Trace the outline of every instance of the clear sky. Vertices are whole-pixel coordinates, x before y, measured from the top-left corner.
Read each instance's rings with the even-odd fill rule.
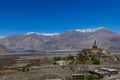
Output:
[[[62,32],[69,30],[78,29],[92,28],[101,27],[105,27],[115,32],[120,33],[120,0],[0,0],[0,35],[5,36],[13,34],[23,34],[27,32],[45,32],[49,33]]]

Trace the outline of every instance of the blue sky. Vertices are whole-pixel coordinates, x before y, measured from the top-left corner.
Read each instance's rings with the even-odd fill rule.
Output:
[[[120,0],[0,0],[0,35],[5,36],[13,34],[23,34],[27,32],[39,32],[50,33],[63,32],[68,30],[79,29],[93,28],[100,27],[105,27],[115,32],[120,33]]]

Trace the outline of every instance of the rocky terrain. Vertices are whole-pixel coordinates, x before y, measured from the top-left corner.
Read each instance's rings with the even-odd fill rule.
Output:
[[[2,45],[0,45],[0,54],[7,54],[8,52],[8,50]]]
[[[21,56],[17,54],[18,55],[14,55],[8,56],[10,55],[0,56],[3,57],[0,61],[1,61],[0,63],[2,64],[1,67],[2,65],[0,72],[1,72],[0,79],[3,80],[37,80],[56,79],[69,80],[65,78],[71,78],[72,76],[72,74],[77,74],[90,75],[89,70],[99,68],[105,68],[103,67],[109,68],[113,68],[118,70],[119,72],[120,70],[120,55],[108,53],[109,52],[103,52],[97,53],[100,52],[95,50],[98,50],[95,48],[94,50],[94,45],[93,47],[93,51],[96,51],[96,53],[95,55],[94,52],[92,52],[84,51],[84,50],[79,53],[81,54],[77,54],[75,59],[75,56],[72,57],[72,56],[68,58],[69,54],[66,58],[64,56],[65,61],[66,59],[73,60],[72,63],[63,65],[62,66],[57,64],[57,67],[45,67],[51,65],[56,66],[56,64],[53,64],[53,60],[52,62],[51,58],[39,55],[21,55]],[[96,58],[100,58],[100,64],[90,63],[94,60],[92,58],[90,59],[90,57],[94,57],[94,59]],[[31,69],[32,68],[36,66],[39,67],[43,67],[41,68]],[[9,72],[13,70],[14,71],[15,69],[15,72]],[[29,69],[28,71],[24,70],[26,69]],[[104,80],[109,80],[107,79],[101,79]],[[116,80],[114,79],[109,79],[112,80]],[[119,77],[119,73],[117,76]],[[19,69],[23,68],[22,69],[22,70]],[[87,54],[85,53],[87,52]],[[88,56],[89,58],[87,58]],[[29,67],[28,65],[29,63]],[[8,67],[8,71],[7,69]],[[88,55],[89,54],[91,55]]]
[[[53,35],[46,35],[35,33],[21,35],[17,34],[15,35],[11,35],[0,40],[0,43],[5,46],[8,50],[16,51],[31,50],[36,51],[37,49],[37,51],[54,50],[80,50],[86,47],[90,47],[94,39],[95,40],[96,40],[98,44],[97,45],[111,52],[115,53],[119,53],[120,51],[120,35],[109,30],[104,28],[98,28],[96,29],[79,30],[73,30],[64,32],[59,34]]]

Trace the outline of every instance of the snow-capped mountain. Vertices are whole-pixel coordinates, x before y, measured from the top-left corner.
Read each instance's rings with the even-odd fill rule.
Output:
[[[59,33],[43,33],[33,32],[29,32],[24,35],[27,35],[35,34],[39,35],[50,36],[59,35]]]
[[[76,31],[84,33],[92,33],[99,30],[104,29],[106,28],[103,27],[97,27],[99,28],[94,28],[82,29],[70,30],[71,31]],[[39,35],[50,36],[59,35],[61,33],[43,33],[33,32],[29,32],[23,35],[29,35],[34,34]]]
[[[109,30],[102,27],[97,28],[93,29],[79,30],[81,29],[77,30],[73,30],[64,32],[59,34],[57,33],[50,34],[48,33],[42,33],[30,32],[24,35],[12,35],[3,39],[2,38],[1,44],[7,47],[7,49],[12,50],[41,50],[39,51],[44,50],[65,50],[63,49],[68,50],[66,49],[71,50],[81,50],[81,49],[90,47],[94,44],[91,43],[95,40],[97,41],[97,45],[108,50],[112,52],[120,52],[120,35],[117,34]],[[55,35],[57,36],[52,36]]]
[[[99,28],[94,28],[82,29],[76,29],[76,31],[86,33],[91,33],[101,29],[106,29],[103,27],[97,27]]]

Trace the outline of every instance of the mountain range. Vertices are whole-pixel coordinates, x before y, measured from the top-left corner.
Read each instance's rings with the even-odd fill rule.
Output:
[[[101,28],[91,29],[82,30],[76,29],[78,30],[72,30],[61,33],[47,34],[49,33],[42,33],[30,32],[26,34],[19,34],[11,35],[7,37],[0,39],[0,43],[4,46],[10,51],[38,51],[55,50],[82,50],[84,48],[88,48],[92,46],[93,45],[93,41],[96,40],[99,47],[107,50],[114,53],[119,53],[120,51],[120,35],[105,28],[99,27]]]

